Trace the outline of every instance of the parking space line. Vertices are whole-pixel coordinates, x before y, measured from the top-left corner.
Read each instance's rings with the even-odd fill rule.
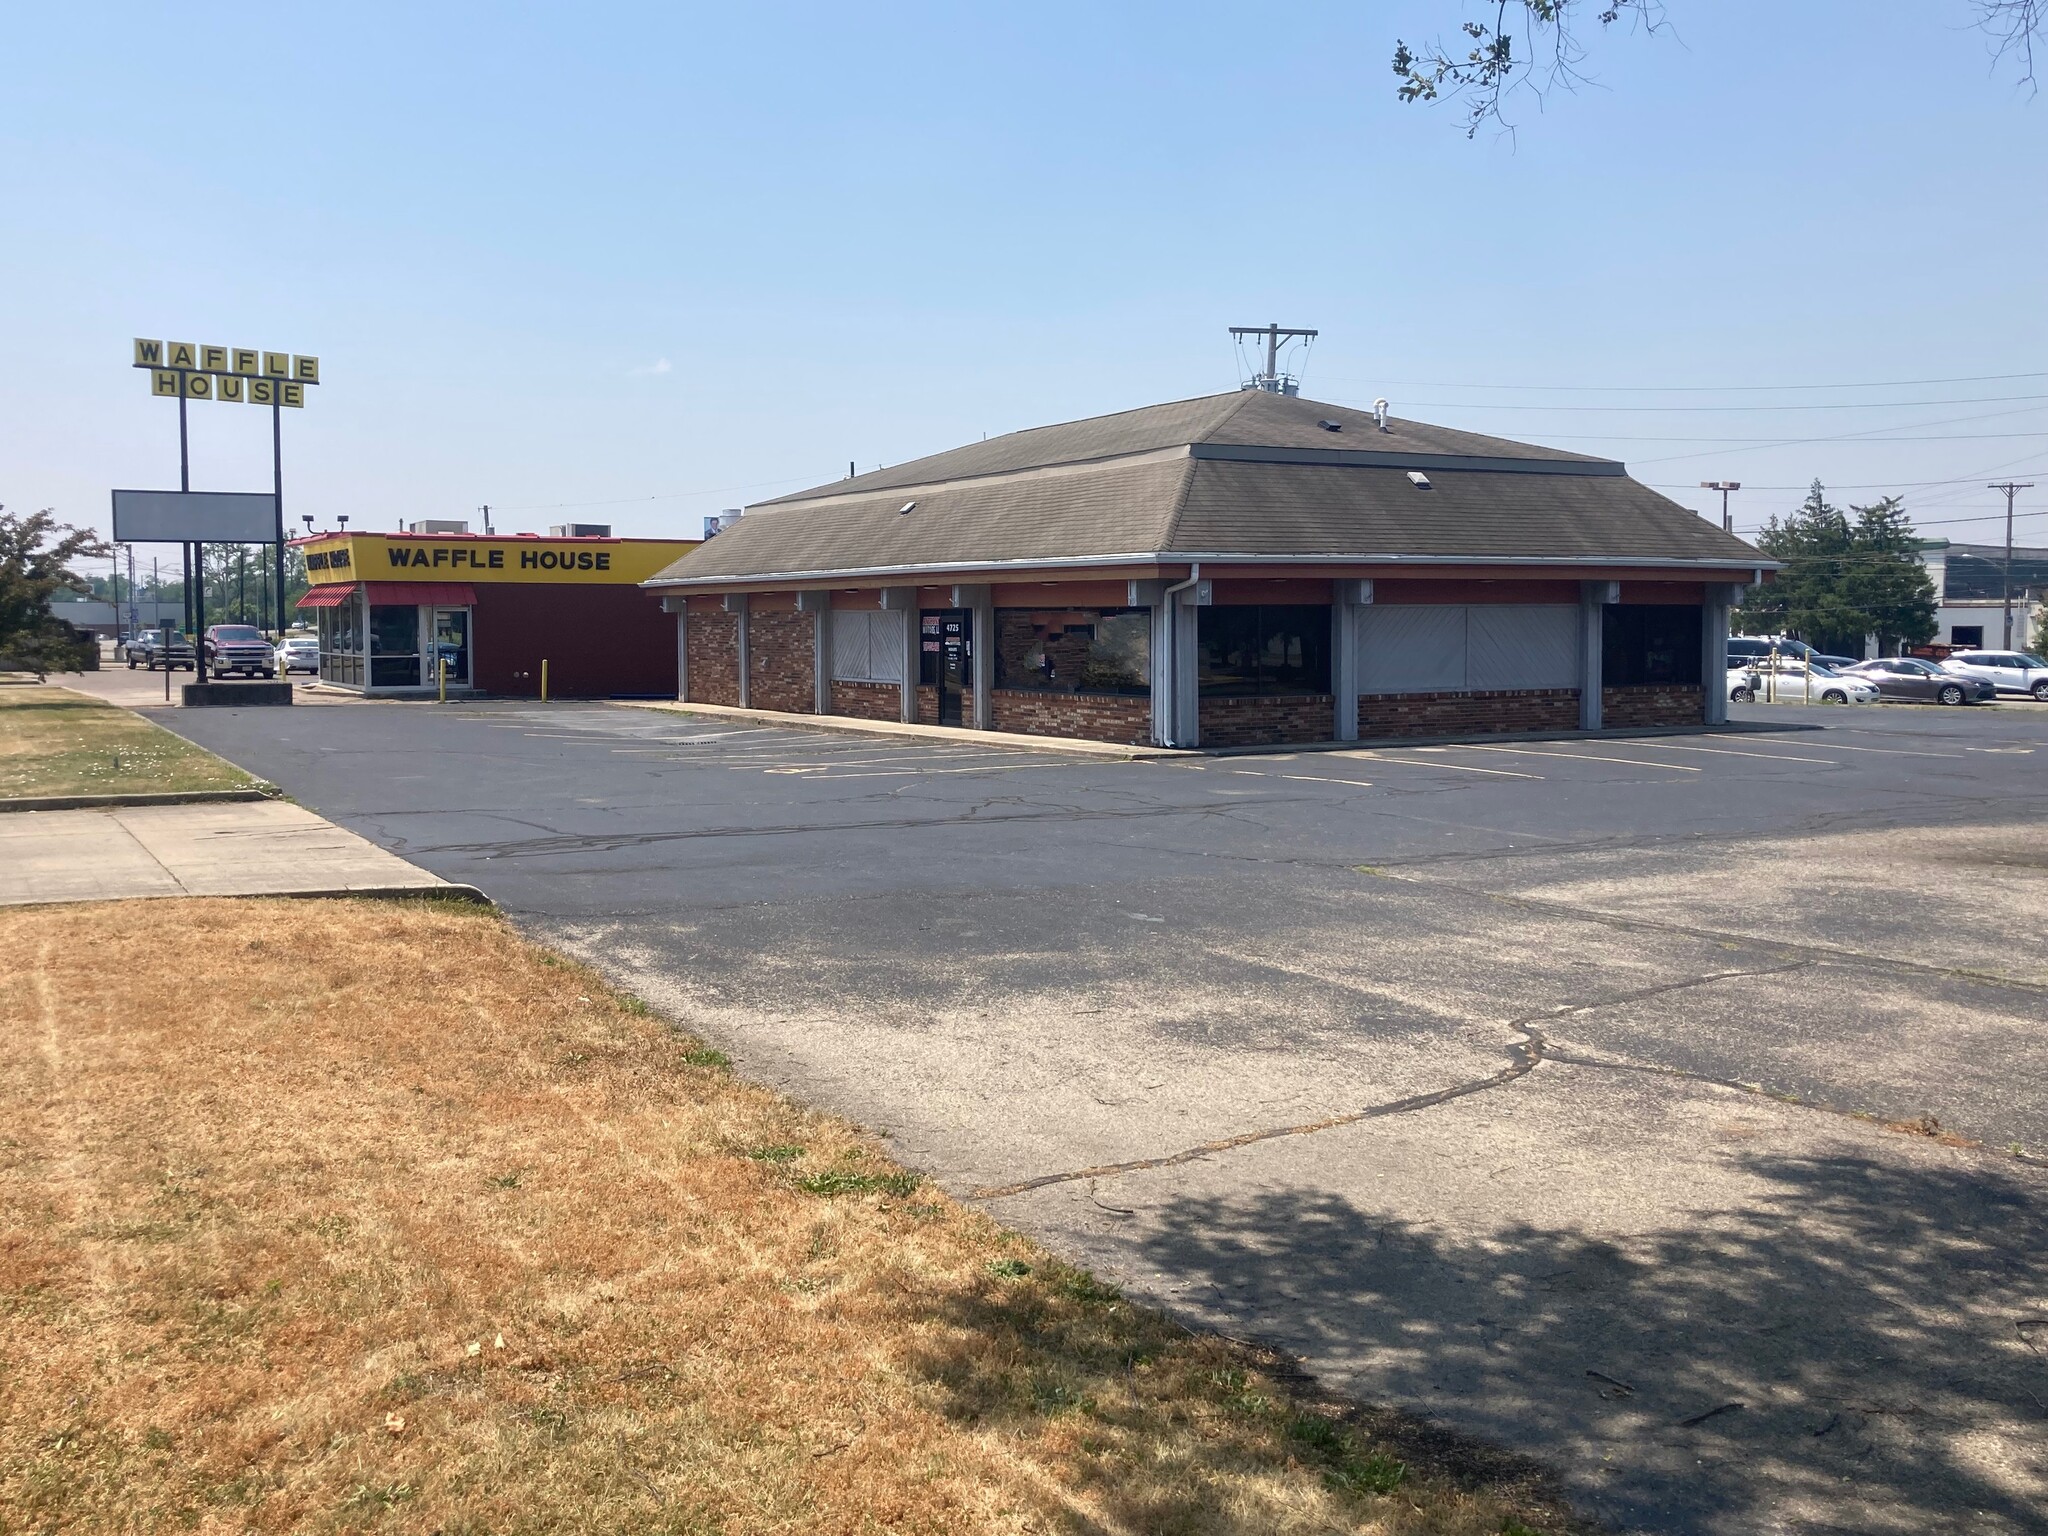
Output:
[[[1868,747],[1830,741],[1826,743],[1827,750],[1840,750],[1872,753],[1884,755],[1906,755],[1951,760],[1954,755],[1949,753],[1926,752],[1907,749]],[[1825,728],[1831,733],[1838,728]]]
[[[1232,769],[1227,771],[1239,775],[1313,782],[1341,784],[1356,787],[1371,787],[1370,781],[1362,781],[1340,776],[1324,776],[1301,774],[1264,772],[1259,770]]]
[[[1605,762],[1629,766],[1645,767],[1667,771],[1681,771],[1699,773],[1702,769],[1688,765],[1659,763],[1594,754],[1470,744],[1454,744],[1453,749],[1495,752],[1517,755],[1530,755],[1546,758],[1564,758]]]
[[[1434,760],[1415,762],[1403,757],[1391,757],[1377,751],[1362,751],[1355,753],[1344,753],[1340,755],[1384,762],[1397,766],[1424,768],[1439,768],[1487,775],[1542,781],[1544,776],[1527,772],[1497,769]],[[1419,746],[1410,750],[1418,753],[1443,751],[1443,748]]]
[[[1840,766],[1835,760],[1780,754],[1741,751],[1733,749],[1692,746],[1664,742],[1640,741],[1634,744],[1639,747],[1757,758],[1765,760]]]

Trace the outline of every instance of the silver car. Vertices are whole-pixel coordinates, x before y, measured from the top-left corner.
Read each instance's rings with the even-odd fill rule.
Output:
[[[287,676],[296,670],[317,675],[319,662],[318,641],[314,636],[288,636],[275,647],[275,666],[280,675]]]
[[[2001,694],[2028,695],[2048,703],[2048,661],[2032,653],[1974,650],[1953,653],[1940,664],[1944,669],[1966,677],[1978,678],[1989,683]]]

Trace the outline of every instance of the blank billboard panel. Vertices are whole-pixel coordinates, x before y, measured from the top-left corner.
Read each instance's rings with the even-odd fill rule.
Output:
[[[113,539],[120,543],[167,542],[263,543],[277,540],[277,501],[271,493],[179,492],[117,489],[113,491]]]

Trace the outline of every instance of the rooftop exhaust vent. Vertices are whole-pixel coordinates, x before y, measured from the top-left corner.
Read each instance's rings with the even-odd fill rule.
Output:
[[[1378,430],[1382,432],[1389,432],[1388,419],[1389,401],[1383,397],[1376,399],[1373,403],[1373,412]]]
[[[1325,431],[1333,432],[1339,432],[1343,430],[1342,423],[1332,420],[1325,419],[1317,421],[1318,426]]]
[[[1413,486],[1419,490],[1427,491],[1433,489],[1430,479],[1425,473],[1418,471],[1409,471],[1407,477]]]

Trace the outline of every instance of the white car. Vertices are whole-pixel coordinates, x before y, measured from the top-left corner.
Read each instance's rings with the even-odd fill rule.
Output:
[[[1953,653],[1940,664],[1945,670],[1991,683],[1998,693],[2028,695],[2048,703],[2048,661],[2032,653],[1973,650]]]
[[[1761,696],[1761,674],[1749,665],[1739,665],[1730,668],[1727,675],[1729,701],[1737,703],[1747,703]]]
[[[1762,679],[1755,698],[1768,702],[1815,702],[1827,704],[1876,703],[1880,696],[1878,687],[1863,678],[1818,665],[1810,666],[1783,657],[1774,664],[1768,662],[1756,669]]]
[[[288,636],[277,645],[275,652],[275,667],[280,676],[287,676],[294,671],[303,671],[317,675],[319,660],[317,638],[312,636]]]

